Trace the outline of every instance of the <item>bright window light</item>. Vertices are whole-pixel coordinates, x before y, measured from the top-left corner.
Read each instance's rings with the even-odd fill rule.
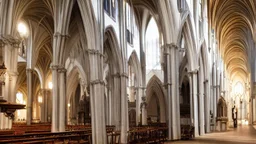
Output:
[[[237,94],[243,94],[244,90],[243,85],[242,86],[241,82],[239,82],[235,85],[234,89],[234,93]]]
[[[41,103],[42,103],[42,96],[38,96],[38,102]]]
[[[48,88],[51,89],[53,88],[53,86],[52,82],[49,82],[48,84]]]
[[[23,103],[23,94],[20,92],[19,91],[16,95],[16,102],[19,103]]]
[[[25,24],[21,22],[19,23],[17,29],[18,27],[18,31],[21,37],[23,37],[27,36],[28,32],[28,30]]]

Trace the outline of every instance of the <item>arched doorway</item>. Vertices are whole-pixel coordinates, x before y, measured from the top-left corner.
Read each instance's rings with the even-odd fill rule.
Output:
[[[150,123],[165,123],[166,121],[166,99],[164,95],[164,93],[162,89],[162,83],[158,77],[154,75],[149,81],[147,85],[146,98],[147,96],[146,103],[148,104],[147,107],[147,117]]]
[[[190,111],[191,107],[190,104],[191,98],[190,100],[191,95],[189,79],[187,76],[185,76],[182,82],[180,90],[180,124],[183,125],[191,125],[191,109]]]

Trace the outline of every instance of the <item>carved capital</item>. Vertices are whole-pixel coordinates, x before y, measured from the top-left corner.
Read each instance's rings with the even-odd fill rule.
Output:
[[[104,57],[104,54],[102,53],[98,50],[92,49],[88,49],[87,52],[92,55],[100,55],[98,56]]]
[[[140,109],[145,108],[147,107],[147,103],[145,101],[140,104]]]
[[[104,81],[99,79],[98,79],[91,81],[90,84],[93,85],[100,84],[104,85]]]
[[[188,74],[190,75],[197,74],[198,73],[198,69],[194,69],[196,70],[189,71]]]
[[[127,73],[123,73],[119,75],[121,76],[119,77],[123,77],[128,78],[128,74]]]
[[[26,71],[28,73],[32,73],[34,70],[35,69],[27,68]]]
[[[58,70],[59,73],[66,73],[68,71],[63,67],[59,67]]]
[[[54,37],[60,37],[69,38],[71,36],[67,34],[62,34],[59,32],[55,32],[54,35]]]
[[[59,66],[57,65],[51,65],[51,69],[54,70],[58,70]]]
[[[118,78],[120,78],[120,73],[115,73],[117,74],[113,74],[112,76]]]
[[[21,40],[13,37],[14,36],[8,35],[0,35],[0,47],[2,47],[7,44],[12,46],[14,48],[19,48],[19,44],[21,43]]]

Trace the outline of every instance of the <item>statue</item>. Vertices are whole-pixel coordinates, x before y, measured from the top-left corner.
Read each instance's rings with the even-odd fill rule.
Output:
[[[232,109],[232,116],[234,128],[237,128],[237,113],[238,111],[236,107],[234,106]]]

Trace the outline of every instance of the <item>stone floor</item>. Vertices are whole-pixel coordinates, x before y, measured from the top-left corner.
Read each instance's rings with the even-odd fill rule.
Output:
[[[218,132],[206,134],[204,136],[200,136],[192,140],[184,140],[169,142],[165,144],[167,144],[171,143],[172,144],[256,144],[256,131],[254,127],[252,126],[238,126],[238,128],[234,129],[230,129],[229,131],[225,132]]]

